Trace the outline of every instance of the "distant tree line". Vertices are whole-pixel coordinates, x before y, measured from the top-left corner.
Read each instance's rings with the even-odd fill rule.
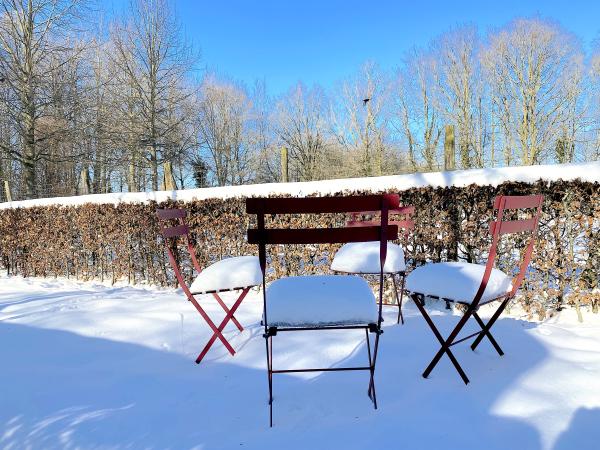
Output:
[[[194,70],[199,64],[198,54],[185,36],[169,0],[131,0],[126,13],[105,23],[101,12],[92,9],[86,0],[0,0],[0,200],[7,200],[6,182],[14,199],[120,191],[137,191],[189,187],[281,181],[281,148],[286,148],[289,181],[300,181],[353,176],[374,176],[416,171],[596,160],[600,158],[600,50],[587,55],[577,38],[557,24],[536,18],[518,19],[482,37],[474,26],[461,26],[444,33],[427,46],[399,55],[397,71],[381,71],[375,63],[367,62],[354,76],[344,79],[330,89],[298,83],[283,95],[271,97],[264,82],[248,86],[226,77]],[[443,147],[450,135],[452,139],[451,159]]]

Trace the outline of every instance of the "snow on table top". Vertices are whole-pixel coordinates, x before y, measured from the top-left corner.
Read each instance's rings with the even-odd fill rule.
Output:
[[[388,190],[401,191],[417,187],[447,187],[451,186],[462,187],[472,184],[495,186],[508,181],[533,182],[541,179],[548,181],[581,179],[583,181],[600,182],[600,161],[580,164],[566,164],[523,166],[409,174],[377,177],[354,178],[290,183],[274,183],[168,191],[98,194],[68,197],[59,197],[18,201],[0,203],[0,209],[53,205],[74,206],[88,203],[97,204],[141,203],[152,201],[163,202],[168,200],[189,201],[217,198],[234,198],[263,196],[286,194],[301,197],[311,195],[324,195],[357,190],[366,192]]]

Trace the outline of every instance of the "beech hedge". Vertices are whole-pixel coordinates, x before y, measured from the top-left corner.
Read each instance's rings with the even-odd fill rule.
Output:
[[[246,232],[253,218],[245,213],[245,199],[237,198],[186,202],[101,204],[87,204],[80,206],[52,206],[6,209],[0,210],[0,265],[11,274],[48,277],[63,276],[86,280],[94,279],[173,286],[175,280],[165,255],[164,245],[154,211],[158,207],[185,207],[189,213],[188,219],[199,263],[206,265],[224,257],[257,253],[257,248],[246,241]],[[493,217],[492,203],[496,195],[544,194],[545,198],[537,243],[525,284],[517,299],[530,313],[543,317],[548,311],[569,305],[579,309],[586,304],[596,313],[600,304],[600,184],[576,180],[532,183],[506,182],[496,187],[472,185],[465,187],[435,188],[415,188],[400,192],[402,205],[415,205],[415,229],[406,234],[401,234],[399,242],[404,247],[409,269],[431,261],[462,260],[470,262],[485,263],[490,243],[489,224]],[[286,275],[327,272],[332,256],[340,245],[311,245],[270,248],[269,280]],[[324,227],[341,225],[346,217],[334,215],[270,217],[267,222],[280,227]],[[524,242],[520,235],[508,235],[501,244],[497,267],[509,272],[516,271],[518,252]],[[182,246],[177,254],[187,278],[193,278],[191,263]],[[362,193],[345,191],[335,195],[357,195]]]

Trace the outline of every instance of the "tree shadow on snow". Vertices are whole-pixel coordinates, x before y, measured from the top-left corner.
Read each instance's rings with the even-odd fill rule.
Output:
[[[472,382],[466,387],[445,355],[427,380],[420,375],[440,346],[422,317],[407,317],[405,325],[387,326],[381,339],[376,372],[376,381],[379,409],[375,412],[367,396],[368,372],[324,373],[306,383],[291,378],[275,379],[274,418],[277,428],[282,421],[284,427],[297,427],[302,424],[298,440],[315,448],[325,448],[324,443],[335,442],[335,446],[360,449],[369,448],[375,441],[385,448],[394,447],[412,449],[498,449],[515,448],[536,450],[542,448],[538,431],[522,420],[496,415],[492,412],[494,404],[511,389],[511,385],[546,358],[546,350],[524,331],[532,326],[526,322],[505,318],[496,323],[493,333],[506,353],[500,357],[485,339],[474,353],[467,342],[451,348]],[[340,366],[364,365],[367,359],[365,346],[361,344],[359,349],[335,365]],[[459,318],[449,315],[435,315],[434,320],[443,334],[447,335]],[[470,328],[465,326],[464,335],[477,331],[476,324]],[[295,402],[293,410],[288,406]]]
[[[553,450],[570,450],[574,449],[581,450],[596,450],[600,445],[600,408],[580,408],[575,413],[567,430],[561,434],[556,443]]]
[[[368,372],[324,373],[310,378],[277,374],[274,379],[274,429],[268,428],[267,379],[263,337],[252,326],[246,342],[236,344],[238,355],[205,361],[199,366],[183,356],[138,345],[82,336],[72,333],[0,322],[0,360],[4,363],[0,375],[0,448],[67,448],[71,447],[152,448],[240,448],[262,448],[273,444],[289,448],[368,448],[376,441],[381,448],[434,449],[499,449],[515,443],[522,449],[540,449],[540,440],[537,431],[522,421],[494,415],[491,410],[495,402],[522,376],[545,358],[545,349],[525,332],[526,323],[511,319],[500,319],[493,332],[507,355],[501,358],[486,341],[473,353],[467,344],[452,347],[472,383],[465,386],[445,356],[426,381],[420,374],[438,348],[437,341],[421,317],[407,317],[405,326],[385,326],[377,364],[376,381],[379,409],[375,412],[367,396]],[[277,336],[274,345],[275,363],[282,353],[301,364],[302,358],[335,348],[335,340],[321,348],[313,335],[305,346],[287,345]],[[355,351],[334,365],[364,365],[366,360],[365,344],[358,336]],[[434,317],[443,332],[448,332],[458,318],[448,315]]]
[[[82,336],[72,333],[0,322],[0,359],[3,365],[0,374],[0,449],[37,448],[190,448],[199,444],[232,441],[238,445],[236,435],[222,437],[225,430],[248,427],[265,429],[266,414],[262,413],[266,398],[265,391],[254,389],[255,384],[264,387],[266,375],[260,371],[221,364],[196,365],[189,359],[173,353],[157,351],[138,345]]]

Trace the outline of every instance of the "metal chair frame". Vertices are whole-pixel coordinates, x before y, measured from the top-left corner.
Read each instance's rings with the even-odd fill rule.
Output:
[[[169,245],[170,240],[183,236],[186,242],[186,247],[190,256],[193,266],[198,274],[203,270],[198,262],[189,234],[189,228],[185,222],[187,211],[183,209],[157,209],[156,212],[170,263],[174,271],[177,281],[187,297],[212,330],[213,334],[198,356],[195,362],[199,364],[218,338],[233,357],[236,352],[222,333],[229,321],[233,322],[239,331],[243,331],[243,327],[234,315],[240,305],[253,286],[242,286],[233,288],[200,292],[191,292],[184,279],[172,249]],[[204,294],[210,294],[227,314],[217,327],[212,320],[194,296]],[[227,291],[241,291],[231,308],[227,306],[218,293]],[[169,226],[169,221],[177,221],[177,225]]]
[[[374,195],[341,197],[285,198],[249,198],[246,202],[246,210],[248,214],[255,214],[257,218],[257,228],[248,230],[248,243],[258,244],[260,266],[263,274],[263,319],[267,364],[269,399],[269,424],[273,426],[273,375],[284,373],[350,371],[369,371],[370,375],[367,394],[377,410],[377,403],[374,378],[382,319],[383,273],[387,249],[387,240],[397,239],[398,226],[388,224],[388,211],[398,207],[399,196],[390,194],[388,195]],[[267,295],[265,273],[267,261],[265,246],[275,244],[307,244],[380,241],[380,279],[377,323],[350,325],[285,327],[270,326],[267,313]],[[303,368],[299,369],[273,369],[273,339],[279,332],[312,331],[318,330],[365,330],[369,365],[354,367]],[[265,215],[341,213],[356,211],[357,209],[367,211],[378,210],[381,215],[381,221],[377,225],[356,227],[297,229],[265,228]],[[369,333],[375,334],[374,343],[372,349]]]
[[[384,277],[387,274],[392,281],[396,300],[396,304],[392,303],[384,303],[384,305],[393,306],[398,306],[397,324],[404,323],[402,309],[404,290],[406,275],[406,270],[396,272],[384,273]],[[414,213],[414,206],[408,205],[402,207],[396,208],[389,211],[389,215],[402,215],[406,217],[404,220],[390,220],[388,224],[397,225],[399,230],[403,229],[406,236],[414,227],[414,220],[410,220],[410,215]],[[371,226],[380,222],[373,219],[369,220],[361,220],[361,216],[366,215],[375,215],[379,212],[355,212],[350,213],[351,219],[347,221],[346,226],[350,227]],[[360,275],[375,275],[378,273],[356,272],[351,272],[335,271],[339,273],[352,273]],[[396,276],[401,277],[400,290],[398,287]]]
[[[465,306],[466,310],[458,323],[447,338],[443,337],[428,314],[424,307],[424,299],[427,293],[411,292],[411,297],[441,345],[441,347],[423,373],[422,377],[427,378],[444,354],[448,356],[465,384],[469,384],[469,379],[449,347],[475,337],[470,349],[475,350],[485,336],[500,356],[505,354],[491,333],[490,330],[506,307],[510,300],[514,298],[523,281],[531,259],[538,227],[543,199],[543,195],[532,195],[530,196],[500,196],[496,197],[493,208],[497,211],[496,220],[490,223],[490,232],[492,236],[492,242],[483,278],[472,302],[458,301],[451,298],[440,298],[444,301],[458,303]],[[522,256],[520,267],[517,276],[513,279],[511,292],[492,299],[481,301],[495,263],[498,244],[501,235],[521,232],[530,232],[530,237]],[[512,220],[503,220],[504,210],[535,209],[535,214],[530,219]],[[501,301],[500,305],[486,324],[478,314],[480,306],[491,303]],[[457,339],[460,332],[472,316],[482,330],[464,337]]]

